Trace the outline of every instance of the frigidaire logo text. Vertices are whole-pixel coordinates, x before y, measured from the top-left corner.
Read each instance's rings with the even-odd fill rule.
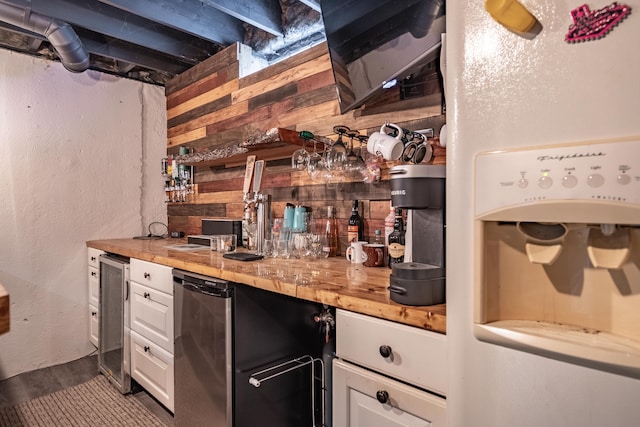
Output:
[[[567,159],[585,158],[592,157],[597,157],[606,156],[606,153],[600,152],[593,152],[591,153],[576,153],[568,155],[544,156],[539,156],[537,159],[540,161],[552,160],[556,160],[561,161]]]
[[[392,190],[391,193],[392,196],[402,195],[406,195],[406,190],[402,189],[403,190]]]

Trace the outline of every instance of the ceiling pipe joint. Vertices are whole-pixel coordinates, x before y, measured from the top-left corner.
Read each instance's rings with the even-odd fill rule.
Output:
[[[89,56],[80,39],[70,24],[58,20],[54,18],[42,15],[34,12],[29,8],[25,9],[0,2],[0,20],[22,28],[42,35],[48,39],[58,55],[63,66],[69,71],[79,73],[88,69],[90,63]]]

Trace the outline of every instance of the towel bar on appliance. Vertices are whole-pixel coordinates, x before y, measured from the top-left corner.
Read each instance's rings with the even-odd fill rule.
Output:
[[[321,397],[321,414],[322,418],[320,427],[326,427],[324,416],[325,408],[325,381],[324,364],[322,360],[318,358],[314,358],[308,354],[297,358],[295,358],[251,374],[248,381],[252,385],[257,388],[263,383],[270,380],[308,365],[311,365],[311,393],[312,415],[312,426],[316,427],[315,420],[315,383],[316,379],[315,372],[315,363],[320,362],[321,374],[320,378],[322,394]]]

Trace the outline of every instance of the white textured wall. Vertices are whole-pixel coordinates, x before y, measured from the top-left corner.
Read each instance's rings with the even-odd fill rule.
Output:
[[[76,75],[67,71],[59,64],[0,49],[0,281],[10,292],[11,331],[0,337],[0,380],[23,372],[76,359],[92,352],[93,348],[88,341],[88,321],[85,242],[91,239],[132,236],[146,233],[148,222],[166,220],[159,161],[166,149],[166,124],[164,90],[160,88],[91,71]]]

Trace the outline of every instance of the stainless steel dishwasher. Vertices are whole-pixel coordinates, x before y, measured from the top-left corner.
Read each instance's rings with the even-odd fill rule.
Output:
[[[258,426],[299,427],[324,425],[321,400],[325,391],[320,367],[324,339],[315,320],[322,307],[317,304],[223,280],[174,269],[175,411],[175,426],[253,427]]]

